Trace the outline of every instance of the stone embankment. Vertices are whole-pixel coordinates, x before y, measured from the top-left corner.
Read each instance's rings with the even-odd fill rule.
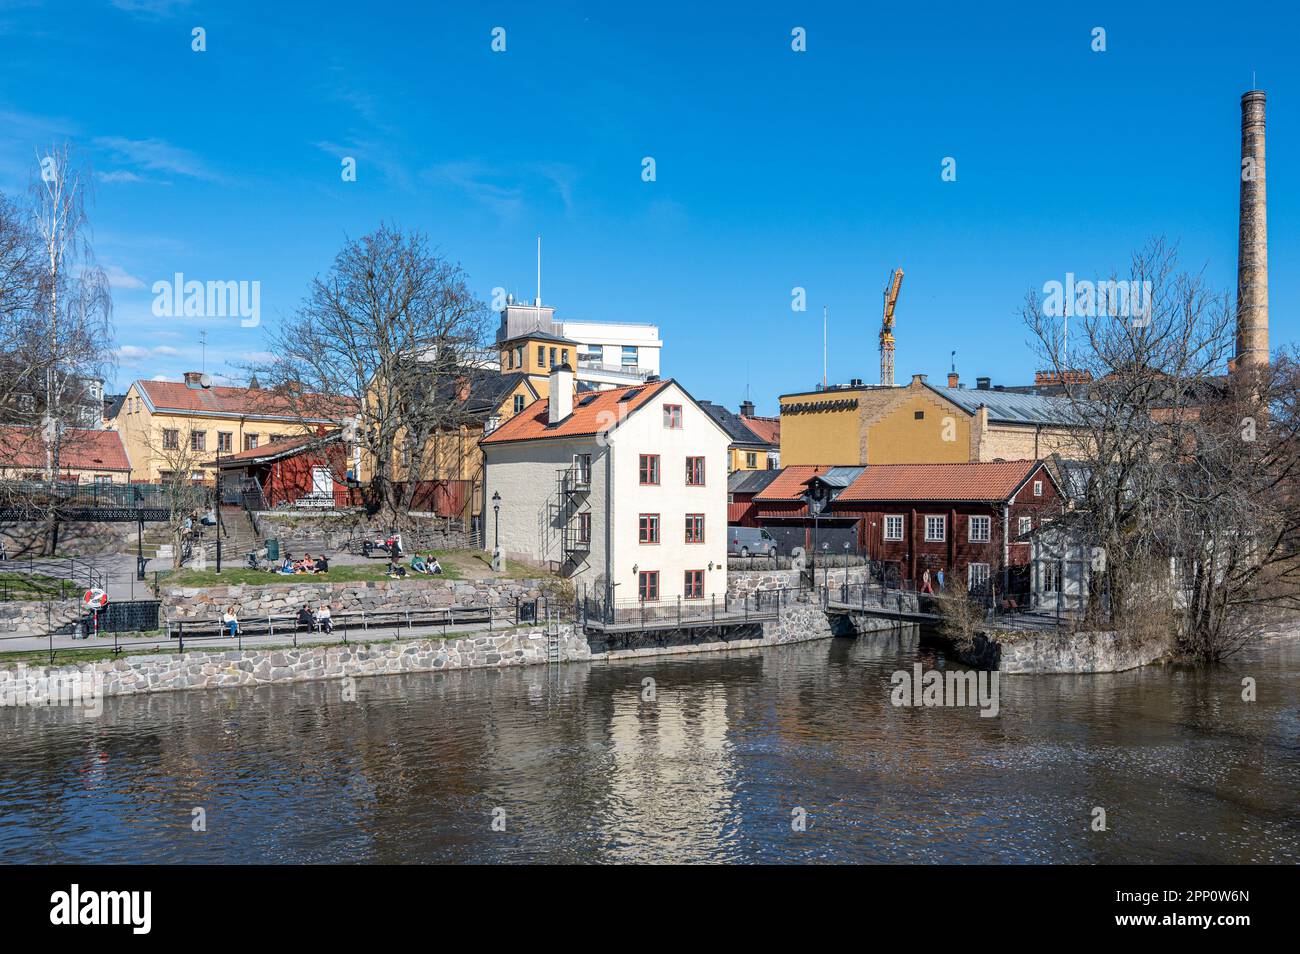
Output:
[[[1137,641],[1113,632],[1026,632],[1022,631],[976,633],[972,649],[956,651],[962,661],[979,668],[994,669],[1004,673],[1035,674],[1103,673],[1126,671],[1165,660],[1169,656],[1170,646],[1157,640]]]
[[[18,667],[0,671],[0,706],[49,704],[49,700],[58,699],[72,680],[81,686],[93,685],[96,696],[109,696],[260,685],[407,673],[544,664],[548,659],[550,637],[538,628],[502,634],[484,634],[451,639],[430,639],[368,644],[236,651],[198,651],[175,655],[143,655],[61,667]],[[585,661],[592,657],[586,640],[570,627],[562,627],[556,639],[559,661]]]

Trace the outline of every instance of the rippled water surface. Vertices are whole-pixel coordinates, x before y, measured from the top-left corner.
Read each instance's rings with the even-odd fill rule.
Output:
[[[411,862],[594,861],[1295,862],[1300,859],[1300,640],[1273,640],[1213,670],[1161,667],[1105,676],[1003,677],[999,718],[980,718],[976,709],[904,709],[889,705],[889,675],[916,662],[944,663],[910,636],[879,636],[770,649],[620,663],[358,679],[356,702],[343,701],[339,682],[109,699],[98,720],[58,709],[0,709],[0,860],[7,862]],[[1241,702],[1242,677],[1257,679],[1258,702]],[[1104,807],[1109,831],[1090,831],[1093,807]],[[191,831],[193,808],[206,811],[207,832]],[[791,812],[807,811],[807,831],[791,831]],[[641,699],[646,678],[655,680],[656,701]],[[504,810],[505,832],[491,830],[496,809]]]

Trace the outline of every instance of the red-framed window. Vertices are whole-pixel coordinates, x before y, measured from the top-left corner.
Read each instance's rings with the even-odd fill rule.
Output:
[[[701,513],[688,513],[685,517],[685,544],[705,543],[704,532],[704,525],[705,515]]]
[[[704,599],[704,569],[685,570],[684,587],[684,599]]]
[[[655,454],[641,454],[639,461],[639,481],[641,485],[660,485],[660,456]]]
[[[642,601],[657,601],[659,597],[659,571],[640,571],[638,575],[638,598]]]
[[[591,540],[591,512],[583,512],[578,514],[578,540],[580,543],[589,544]]]
[[[705,486],[705,458],[701,456],[694,457],[688,456],[685,461],[686,469],[686,485],[691,486]]]
[[[673,404],[663,404],[664,427],[670,429],[680,429],[683,427],[682,418],[682,406]]]
[[[644,513],[639,515],[639,544],[659,544],[659,537],[660,515],[656,513]]]

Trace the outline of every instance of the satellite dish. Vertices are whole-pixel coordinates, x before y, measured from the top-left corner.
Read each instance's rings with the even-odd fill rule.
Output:
[[[210,374],[205,373],[200,376],[200,383],[203,388],[210,388],[212,385],[212,380]]]

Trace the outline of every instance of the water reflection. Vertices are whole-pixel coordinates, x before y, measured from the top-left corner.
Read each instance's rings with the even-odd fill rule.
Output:
[[[1278,640],[1215,670],[1163,667],[1107,676],[1004,677],[999,718],[980,719],[977,709],[895,708],[889,704],[889,674],[914,663],[950,665],[911,631],[707,657],[668,657],[627,663],[384,677],[359,680],[357,701],[343,702],[340,684],[323,683],[107,700],[99,720],[64,710],[0,710],[0,860],[19,861],[341,862],[740,861],[1295,862],[1300,854],[1296,806],[1300,767],[1300,646]],[[1259,682],[1258,702],[1240,701],[1240,679],[1248,673]],[[1089,831],[1092,807],[1105,807],[1110,831]],[[807,831],[791,831],[791,811],[807,810]],[[195,807],[206,810],[207,832],[190,830]],[[642,698],[646,678],[654,679],[655,700]],[[491,830],[501,810],[506,831]]]

